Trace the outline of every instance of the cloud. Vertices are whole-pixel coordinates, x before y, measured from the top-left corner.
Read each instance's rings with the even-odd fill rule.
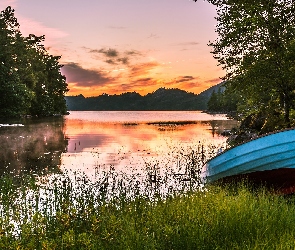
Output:
[[[138,82],[148,82],[154,79],[150,77],[145,77],[147,78],[140,78],[135,81]]]
[[[122,52],[112,48],[106,49],[107,48],[96,49],[92,49],[84,47],[83,48],[87,50],[88,50],[89,53],[97,54],[101,54],[106,58],[105,61],[107,63],[113,65],[123,64],[124,65],[128,65],[132,57],[133,58],[138,56],[142,56],[142,53],[136,50],[129,50]],[[101,59],[99,56],[98,59]]]
[[[158,62],[154,61],[152,62],[142,63],[131,67],[130,70],[130,77],[140,77],[146,75],[150,73],[149,71],[161,65]]]
[[[114,65],[118,65],[120,63],[124,65],[128,65],[129,63],[129,58],[127,57],[123,57],[121,58],[113,59],[109,59],[105,60],[106,63]]]
[[[161,37],[156,34],[152,33],[147,37],[149,39],[153,38],[154,39],[159,39],[157,38]]]
[[[193,89],[198,87],[202,87],[202,84],[199,82],[186,82],[182,84],[181,83],[181,88],[186,90]]]
[[[208,83],[213,83],[217,84],[221,82],[222,80],[219,78],[212,78],[214,79],[210,79],[204,82]]]
[[[197,46],[201,44],[198,42],[182,42],[184,43],[179,43],[171,44],[171,46],[179,46],[184,47],[180,50],[182,51],[185,51],[195,49],[195,46]]]
[[[86,69],[82,68],[79,64],[72,62],[65,64],[64,65],[61,70],[64,75],[66,76],[68,84],[69,83],[75,83],[75,86],[86,87],[101,86],[106,84],[113,80],[112,79],[112,78],[107,76],[105,73],[99,71]]]
[[[123,58],[119,58],[118,57],[117,62],[123,63],[121,64],[127,65],[129,62],[129,58],[127,57],[121,57]]]
[[[196,79],[192,76],[181,76],[176,79],[176,83],[185,82],[190,81]]]
[[[122,84],[119,84],[118,87],[122,92],[128,92],[133,91],[140,92],[144,90],[144,92],[151,92],[162,86],[158,86],[158,84],[156,80],[150,77],[145,77],[147,78],[142,78],[134,79],[127,84],[126,83]]]
[[[52,44],[56,43],[56,41],[69,35],[67,33],[63,31],[58,29],[45,26],[41,23],[29,18],[25,18],[21,16],[18,19],[18,20],[20,24],[20,29],[21,31],[24,36],[28,36],[29,34],[33,34],[37,36],[45,35],[45,43],[48,44]]]
[[[97,50],[93,50],[89,52],[94,52],[104,54],[106,57],[111,58],[118,57],[119,53],[116,49],[110,49],[112,48],[106,49],[102,48],[104,49]]]
[[[173,46],[195,46],[201,44],[198,42],[183,42],[185,43],[181,43],[173,44]]]
[[[142,53],[140,51],[134,50],[128,50],[130,51],[126,51],[123,53],[129,56],[142,56]]]
[[[17,11],[17,0],[1,0],[0,7],[0,11],[4,10],[7,6],[11,6],[16,9],[16,11],[15,15],[18,20],[18,22],[20,25],[20,29],[23,35],[25,36],[29,36],[29,34],[33,34],[37,36],[45,35],[45,43],[48,45],[54,44],[58,39],[68,36],[68,33],[65,32],[56,28],[48,27],[46,26],[42,23],[18,14]]]
[[[114,64],[115,66],[116,63],[117,62],[112,59],[107,59],[105,62],[109,64]]]

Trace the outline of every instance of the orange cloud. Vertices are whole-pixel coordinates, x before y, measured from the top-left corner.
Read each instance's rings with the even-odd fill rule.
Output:
[[[176,79],[176,83],[178,83],[190,81],[196,79],[192,76],[181,76]]]
[[[161,65],[158,62],[154,61],[150,62],[148,62],[135,65],[130,68],[130,72],[129,76],[130,78],[134,78],[139,77],[146,76],[151,73],[150,71]]]
[[[212,78],[214,79],[210,79],[204,82],[207,82],[205,83],[217,84],[221,82],[221,79],[219,78]]]
[[[174,88],[178,88],[189,92],[198,93],[202,92],[205,89],[221,81],[217,78],[208,80],[203,77],[191,75],[185,75],[174,77],[169,79],[169,73],[164,75],[163,72],[165,66],[161,63],[155,60],[151,61],[146,61],[146,57],[142,52],[135,50],[130,50],[122,51],[112,48],[105,48],[95,49],[83,47],[87,52],[94,55],[96,60],[103,62],[108,62],[104,66],[103,70],[88,69],[84,68],[77,63],[66,63],[62,70],[62,72],[66,75],[70,90],[68,94],[70,95],[82,93],[85,96],[97,96],[103,93],[112,94],[120,94],[126,92],[132,92],[134,91],[142,95],[153,92],[154,91],[161,87]],[[198,45],[197,43],[187,43],[187,45]],[[186,45],[186,43],[184,43],[180,45]]]
[[[142,95],[153,92],[154,91],[161,87],[177,88],[191,92],[198,93],[202,92],[204,89],[212,86],[211,82],[206,84],[206,82],[200,80],[200,77],[190,76],[180,76],[171,80],[165,80],[152,75],[151,71],[160,65],[156,62],[150,62],[138,64],[126,69],[127,73],[121,72],[114,76],[112,75],[113,71],[101,71],[82,68],[79,64],[71,62],[73,63],[67,63],[62,69],[62,73],[66,75],[70,90],[68,94],[71,95],[77,95],[82,93],[85,96],[97,96],[103,93],[112,94],[120,94],[126,92],[132,92],[134,91]]]
[[[203,87],[203,85],[199,82],[184,82],[186,83],[182,83],[181,85],[178,85],[178,87],[185,90],[189,90],[195,92],[199,92],[195,90],[198,88]]]

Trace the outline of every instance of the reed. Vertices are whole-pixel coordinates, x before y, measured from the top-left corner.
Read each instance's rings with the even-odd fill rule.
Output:
[[[175,192],[161,193],[150,186],[151,182],[139,183],[137,179],[133,182],[125,176],[125,180],[111,169],[109,172],[102,173],[96,181],[89,180],[87,176],[82,173],[66,173],[62,175],[53,176],[45,182],[38,178],[27,175],[17,182],[7,175],[0,177],[0,236],[0,249],[295,249],[295,208],[293,199],[274,195],[263,189],[254,190],[246,184],[222,187],[218,186],[206,186],[206,190],[197,188],[179,189]]]

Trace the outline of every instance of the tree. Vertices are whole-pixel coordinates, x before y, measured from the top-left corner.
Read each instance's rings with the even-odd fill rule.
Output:
[[[231,92],[223,87],[219,87],[217,93],[216,93],[215,89],[212,93],[211,96],[208,101],[207,105],[208,107],[208,111],[213,112],[233,113],[237,112],[237,106],[238,98],[236,94]]]
[[[214,89],[214,91],[212,93],[207,105],[208,105],[208,110],[212,112],[216,112],[221,111],[220,94],[220,92],[216,93]]]
[[[19,70],[19,52],[22,51],[23,40],[18,29],[19,25],[14,15],[14,11],[9,7],[0,13],[0,116],[15,116],[21,114],[26,114],[29,108],[30,99],[33,93],[27,87],[20,77],[18,70]]]
[[[38,37],[34,35],[30,35],[30,36],[26,38],[27,50],[30,60],[30,66],[32,70],[34,83],[32,86],[34,93],[34,97],[32,100],[32,104],[30,109],[30,113],[34,115],[39,115],[46,116],[58,113],[64,114],[66,111],[66,106],[64,96],[67,91],[68,91],[66,82],[66,78],[60,73],[61,66],[58,61],[60,58],[60,56],[55,56],[48,54],[42,43],[44,40],[44,36]]]
[[[58,62],[61,57],[50,55],[41,43],[46,39],[42,36],[38,37],[34,35],[29,35],[29,37],[23,37],[19,29],[19,25],[14,15],[14,10],[10,7],[8,7],[0,13],[0,116],[17,116],[31,114],[31,115],[46,116],[56,114],[66,114],[66,105],[64,95],[68,91],[65,77],[61,75],[60,68],[62,67]]]
[[[294,107],[295,77],[295,5],[294,0],[207,0],[217,7],[217,26],[216,30],[219,36],[214,42],[208,44],[214,48],[212,52],[214,56],[227,72],[223,79],[227,81],[227,88],[241,95],[240,104],[240,110],[246,115],[252,112],[261,112],[270,117],[274,115],[278,116],[282,121],[281,127],[290,127],[292,124],[290,120],[290,112]]]

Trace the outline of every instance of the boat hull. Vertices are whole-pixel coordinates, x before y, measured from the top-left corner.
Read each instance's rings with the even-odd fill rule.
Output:
[[[265,183],[273,185],[277,188],[278,187],[286,188],[292,186],[291,183],[295,184],[295,129],[289,129],[261,137],[228,150],[208,161],[201,172],[208,182],[211,182],[223,179],[224,180],[246,178],[257,183]]]
[[[260,171],[253,172],[246,174],[241,174],[232,176],[228,176],[220,179],[216,182],[223,184],[235,183],[243,181],[250,183],[256,187],[265,187],[274,192],[280,194],[291,194],[295,193],[295,168],[279,168],[279,169]]]

